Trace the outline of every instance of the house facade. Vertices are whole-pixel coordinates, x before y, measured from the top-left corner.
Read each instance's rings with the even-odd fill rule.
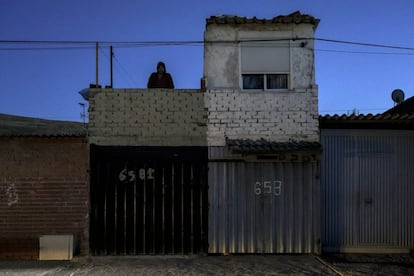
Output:
[[[204,36],[204,68],[201,89],[135,89],[89,88],[89,125],[0,115],[0,196],[0,257],[47,259],[47,252],[62,251],[62,243],[70,244],[71,253],[87,255],[189,254],[250,254],[348,252],[379,252],[383,253],[408,252],[414,248],[414,222],[411,214],[414,177],[411,167],[414,160],[412,98],[379,115],[318,116],[318,87],[315,82],[314,35],[319,19],[296,12],[268,19],[249,18],[225,15],[207,18]]]
[[[7,226],[0,230],[2,241],[29,238],[33,243],[32,252],[40,251],[38,237],[70,234],[75,240],[74,250],[82,254],[103,255],[174,254],[317,253],[321,253],[320,184],[320,151],[318,120],[318,90],[315,81],[313,38],[319,19],[296,12],[268,19],[247,18],[235,16],[213,16],[206,20],[204,56],[203,85],[200,89],[135,89],[89,88],[89,120],[87,133],[59,132],[50,121],[42,134],[26,136],[24,140],[17,134],[5,137],[3,151],[11,153],[15,161],[5,160],[6,167],[16,167],[15,171],[7,169],[2,170],[2,192],[9,201],[3,204],[0,215]],[[47,214],[40,210],[30,219],[31,210],[50,205]],[[23,168],[31,168],[22,180],[17,174]],[[16,229],[21,229],[21,235],[16,236]]]
[[[208,247],[207,226],[208,205],[207,190],[207,165],[206,112],[204,108],[204,94],[197,90],[145,89],[90,89],[90,110],[89,135],[91,170],[91,210],[90,233],[91,254],[97,255],[138,254],[182,254],[206,252]]]
[[[320,253],[319,180],[319,160],[320,152],[318,122],[318,92],[314,74],[313,36],[319,21],[313,17],[296,12],[286,16],[280,16],[270,19],[247,18],[234,16],[220,16],[207,19],[205,35],[204,80],[206,84],[205,103],[208,112],[207,137],[209,152],[209,253]]]
[[[251,19],[229,16],[212,17],[206,20],[203,87],[198,90],[144,89],[90,89],[90,104],[89,141],[91,148],[91,254],[153,254],[186,253],[320,253],[319,179],[319,163],[320,149],[318,128],[317,89],[314,76],[313,35],[319,21],[313,17],[297,13],[270,19]]]
[[[61,258],[68,259],[74,254],[89,254],[89,204],[88,147],[86,135],[86,129],[83,124],[78,123],[62,122],[4,115],[0,114],[0,239],[0,258],[17,258],[34,259]],[[71,244],[61,245],[62,240],[70,237]],[[50,249],[54,250],[56,245],[59,252],[55,251],[50,255],[46,252]]]

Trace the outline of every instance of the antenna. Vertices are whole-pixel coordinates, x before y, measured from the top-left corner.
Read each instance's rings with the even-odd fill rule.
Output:
[[[110,47],[110,87],[113,88],[113,56],[114,56],[112,44]]]
[[[352,111],[348,110],[347,115],[356,115],[356,116],[360,114],[360,113],[358,109],[354,108]]]
[[[405,97],[403,90],[399,89],[396,89],[392,91],[391,97],[395,104],[396,105],[397,105],[403,102]]]
[[[96,42],[96,51],[95,55],[96,55],[95,57],[96,61],[95,59],[96,65],[96,88],[98,88],[99,84],[98,77],[99,73],[98,75],[99,65],[99,53],[98,55],[99,49],[99,44],[100,43]]]
[[[86,122],[86,118],[85,107],[85,103],[79,103],[79,105],[80,105],[82,109],[82,113],[80,113],[80,118],[83,119],[83,123],[85,124]]]

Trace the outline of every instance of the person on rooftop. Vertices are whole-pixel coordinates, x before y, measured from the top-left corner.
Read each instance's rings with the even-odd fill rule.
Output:
[[[165,64],[164,63],[160,61],[157,65],[157,72],[154,72],[150,75],[147,86],[149,88],[166,88],[173,89],[174,87],[173,79],[169,73],[167,73]]]

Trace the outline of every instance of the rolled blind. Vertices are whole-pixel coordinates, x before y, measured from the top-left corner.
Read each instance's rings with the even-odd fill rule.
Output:
[[[289,41],[249,41],[247,42],[241,42],[241,63],[242,73],[251,73],[256,72],[260,73],[283,72],[289,72],[290,54]]]

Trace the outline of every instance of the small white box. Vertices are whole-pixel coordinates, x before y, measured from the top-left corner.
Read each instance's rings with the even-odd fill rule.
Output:
[[[73,250],[74,240],[73,235],[44,235],[39,237],[39,260],[71,260],[73,257]]]

